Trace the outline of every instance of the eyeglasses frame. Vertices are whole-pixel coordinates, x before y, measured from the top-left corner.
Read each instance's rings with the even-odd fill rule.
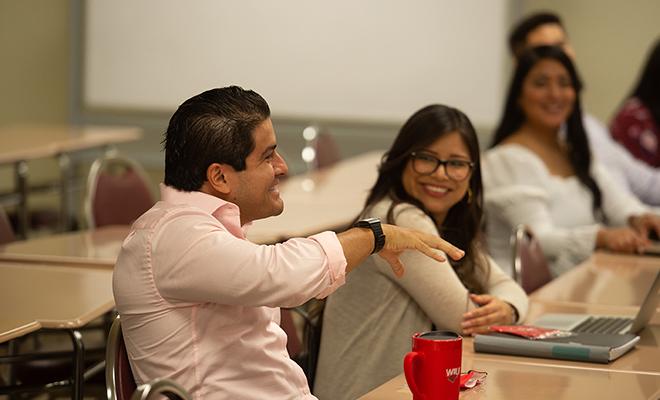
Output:
[[[433,175],[442,165],[444,168],[445,174],[448,178],[458,182],[463,181],[469,178],[476,164],[472,161],[452,159],[450,160],[443,160],[436,157],[430,154],[426,153],[411,152],[410,157],[412,160],[412,167],[415,172],[421,175]],[[456,179],[450,176],[447,169],[447,164],[451,161],[459,161],[464,162],[468,165],[469,169],[468,173],[464,178],[460,179]],[[414,166],[414,159],[420,155],[425,155],[423,156],[431,158],[436,161],[436,165],[434,169],[430,172],[426,173],[422,173],[416,170]]]

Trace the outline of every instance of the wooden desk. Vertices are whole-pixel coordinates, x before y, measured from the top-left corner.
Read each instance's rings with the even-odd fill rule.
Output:
[[[341,161],[332,167],[309,174],[294,176],[280,184],[280,191],[285,207],[284,212],[279,216],[256,221],[248,231],[248,238],[257,243],[273,243],[293,237],[306,236],[330,229],[343,229],[355,219],[363,207],[369,190],[375,182],[378,174],[377,169],[383,154],[382,150],[367,153]]]
[[[78,328],[109,311],[114,307],[112,288],[112,270],[105,268],[97,268],[93,267],[81,268],[35,264],[1,262],[0,268],[0,319],[6,329],[6,321],[37,322],[42,328],[65,329]],[[0,341],[5,341],[4,332],[0,332]]]
[[[82,399],[84,356],[84,348],[81,335],[77,330],[85,325],[90,321],[103,315],[114,307],[112,288],[112,270],[107,268],[96,268],[92,266],[82,268],[24,263],[11,263],[1,262],[0,267],[0,330],[0,343],[42,328],[61,329],[69,333],[74,350],[73,398]]]
[[[0,343],[22,336],[35,331],[41,328],[40,322],[32,320],[32,321],[13,315],[11,316],[3,316],[0,320]]]
[[[472,338],[464,337],[463,352],[463,370],[475,369],[489,372],[485,386],[460,393],[462,399],[584,399],[590,398],[635,399],[660,399],[660,313],[656,312],[648,327],[639,334],[641,338],[635,349],[609,364],[601,364],[528,357],[511,356],[474,352]],[[530,295],[531,304],[527,317],[528,323],[546,313],[588,313],[609,315],[632,316],[636,314],[660,267],[660,257],[634,256],[597,252],[589,259]],[[362,400],[378,400],[412,399],[404,377],[400,375],[364,396]]]
[[[657,376],[598,370],[558,368],[546,365],[523,365],[495,360],[477,359],[464,355],[462,369],[466,371],[472,369],[489,372],[484,383],[472,389],[461,392],[460,399],[486,399],[491,400],[506,399],[565,400],[574,399],[578,400],[593,399],[658,399],[660,395],[660,380]],[[413,398],[406,384],[405,377],[401,374],[360,398],[360,400],[409,400]]]
[[[534,301],[544,301],[578,303],[623,306],[639,306],[650,287],[656,274],[660,268],[660,257],[623,255],[601,252],[596,252],[588,260],[557,278],[533,293],[529,298]]]
[[[548,313],[561,313],[594,314],[633,317],[636,315],[645,296],[649,290],[660,267],[660,258],[644,256],[623,255],[601,252],[596,252],[588,260],[534,292],[530,297],[530,307],[525,323],[531,323],[542,315]],[[493,355],[484,353],[477,353],[479,358],[502,360],[529,365],[550,365],[559,367],[603,370],[660,375],[660,313],[656,312],[650,323],[640,334],[640,340],[635,349],[618,359],[608,364],[600,364],[514,356]],[[463,347],[465,352],[473,353],[472,345]],[[466,344],[471,343],[472,339],[466,338]]]
[[[473,338],[464,337],[462,364],[462,371],[473,369],[487,372],[486,385],[462,392],[460,399],[589,399],[593,398],[620,399],[657,399],[660,391],[660,350],[657,345],[660,340],[660,326],[655,326],[655,336],[647,337],[647,342],[638,344],[637,348],[610,364],[603,364],[479,353],[473,352]],[[402,374],[363,396],[361,400],[394,400],[413,399],[409,390]]]
[[[131,226],[104,226],[96,229],[64,233],[22,241],[14,242],[0,247],[0,261],[14,261],[74,265],[89,265],[113,267],[120,250],[122,242],[128,234]]]
[[[66,224],[71,214],[71,201],[69,185],[72,174],[72,167],[69,154],[84,150],[104,147],[120,143],[138,140],[142,135],[141,129],[133,127],[70,126],[66,125],[15,125],[0,127],[0,164],[13,164],[15,179],[15,191],[17,195],[18,219],[18,235],[25,237],[27,233],[27,213],[28,181],[29,171],[27,161],[40,158],[57,157],[59,162],[61,181],[60,186],[62,221]],[[69,228],[64,224],[62,228]]]

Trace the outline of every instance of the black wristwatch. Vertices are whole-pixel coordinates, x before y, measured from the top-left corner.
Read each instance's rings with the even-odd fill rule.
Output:
[[[363,228],[367,228],[371,229],[374,236],[374,246],[373,250],[371,254],[377,253],[382,250],[384,246],[386,237],[383,232],[380,220],[377,218],[366,218],[359,221],[353,226]]]

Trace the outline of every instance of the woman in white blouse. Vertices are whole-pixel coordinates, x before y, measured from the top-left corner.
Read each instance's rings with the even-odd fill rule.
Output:
[[[592,156],[582,122],[579,96],[581,84],[571,60],[558,47],[542,46],[530,50],[519,60],[510,87],[502,119],[495,133],[493,148],[486,152],[483,163],[485,203],[488,220],[486,225],[489,250],[498,263],[510,272],[511,264],[510,234],[517,225],[526,224],[533,230],[540,242],[554,276],[558,275],[584,260],[597,248],[629,253],[642,251],[649,243],[647,238],[650,230],[660,231],[660,217],[649,213],[639,201],[622,190]]]
[[[515,323],[523,319],[527,311],[526,293],[487,256],[481,246],[482,188],[478,141],[472,124],[463,112],[447,106],[431,105],[416,112],[403,126],[379,168],[379,176],[370,193],[361,217],[377,217],[389,223],[441,236],[465,251],[465,256],[457,262],[449,261],[442,263],[426,260],[413,252],[405,252],[400,256],[407,268],[399,280],[379,257],[371,256],[347,278],[346,284],[326,299],[320,350],[314,393],[321,400],[354,399],[401,373],[404,355],[411,349],[411,334],[436,329],[450,330],[467,334],[487,331],[490,325]]]

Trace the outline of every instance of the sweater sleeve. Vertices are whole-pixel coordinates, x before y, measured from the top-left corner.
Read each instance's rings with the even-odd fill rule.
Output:
[[[390,267],[385,261],[377,257],[376,264],[380,272],[385,275],[409,294],[429,318],[436,327],[460,332],[463,313],[477,306],[470,300],[468,291],[459,278],[451,265],[447,261],[440,263],[418,252],[406,251],[400,257],[405,266],[405,272],[402,278],[395,278]],[[501,297],[515,307],[522,317],[527,312],[526,294],[515,282],[500,271],[489,275],[490,279],[485,287],[496,290],[488,293]],[[419,209],[411,205],[404,204],[396,207],[394,213],[396,225],[414,229],[431,234],[439,235],[432,219]]]
[[[488,278],[486,286],[488,293],[512,305],[516,309],[518,316],[516,323],[522,322],[525,318],[528,310],[528,297],[522,288],[510,277],[502,271],[492,258],[488,257],[490,267],[488,273]]]
[[[396,285],[400,286],[420,307],[436,327],[459,332],[463,330],[460,325],[463,313],[475,307],[469,299],[468,292],[448,262],[438,262],[416,251],[405,251],[399,256],[405,267],[404,275],[400,278],[395,277],[389,265],[379,257],[375,257],[375,263],[380,273],[385,275]],[[438,232],[431,218],[414,206],[407,204],[401,204],[394,209],[395,225],[403,227],[412,228],[430,234],[438,235]]]

